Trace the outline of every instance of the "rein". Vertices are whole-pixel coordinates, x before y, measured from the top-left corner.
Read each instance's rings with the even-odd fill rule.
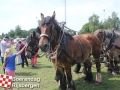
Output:
[[[55,26],[53,24],[52,28],[52,32],[51,36],[48,35],[44,33],[42,34],[40,34],[40,39],[42,37],[46,37],[50,40],[49,43],[51,42],[55,35]]]
[[[47,53],[48,57],[50,60],[51,62],[51,60],[55,60],[56,69],[57,71],[57,60],[60,55],[62,52],[63,51],[67,54],[70,59],[73,60],[73,64],[76,63],[82,63],[85,61],[83,59],[84,55],[83,46],[81,42],[80,41],[79,39],[78,42],[79,42],[82,53],[82,60],[77,59],[73,57],[72,56],[63,44],[62,46],[61,43],[62,39],[65,34],[64,29],[65,26],[62,27],[62,29],[61,27],[59,31],[61,32],[58,33],[59,35],[56,46],[55,47],[53,51],[50,50],[50,46],[49,49],[46,53]],[[52,27],[52,32],[50,37],[48,34],[42,34],[41,33],[40,38],[43,37],[47,37],[49,41],[48,41],[50,45],[52,41],[54,37],[55,39],[55,35],[57,27],[56,24],[57,24],[55,21]]]
[[[114,34],[112,34],[112,38],[111,36],[109,43],[107,45],[105,42],[106,35],[105,30],[103,36],[104,36],[103,39],[103,45],[107,46],[106,50],[104,51],[106,52],[112,48],[113,46],[114,40],[115,42],[116,35]]]
[[[55,59],[56,63],[56,67],[57,65],[57,59],[60,55],[63,50],[67,55],[68,55],[70,59],[77,63],[83,63],[84,53],[83,46],[81,42],[80,41],[79,39],[78,42],[79,42],[82,53],[82,60],[79,60],[73,57],[72,56],[64,46],[62,46],[62,49],[60,44],[62,40],[62,39],[65,34],[64,29],[65,25],[63,28],[61,28],[59,35],[58,42],[57,40],[57,45],[55,47],[54,51],[51,53],[49,54],[54,54],[52,55],[56,54],[56,57],[54,58],[50,58],[50,60]],[[55,30],[55,29],[56,28],[52,29]],[[62,31],[63,31],[63,32],[62,33]],[[42,34],[42,36],[43,36],[43,35]],[[52,36],[53,36],[53,35],[52,34]],[[74,64],[74,63],[73,62],[73,64]]]
[[[38,51],[33,50],[36,48],[39,48],[38,44],[39,45],[38,41],[39,43],[39,38],[35,37],[34,38],[35,45],[32,47],[33,46],[29,46],[33,48],[28,48],[28,47],[30,43],[30,41],[26,48],[26,51],[28,51],[32,54],[34,54]],[[41,57],[45,55],[45,53],[38,53],[38,56]],[[33,35],[32,33],[31,35]],[[32,42],[31,41],[31,43],[32,43]]]

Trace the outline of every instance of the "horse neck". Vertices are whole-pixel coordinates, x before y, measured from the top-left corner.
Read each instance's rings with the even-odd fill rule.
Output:
[[[109,44],[110,40],[111,39],[106,37],[104,42],[107,44]]]
[[[53,51],[58,44],[59,35],[57,31],[56,31],[54,39],[51,41],[50,46],[51,50]]]
[[[107,31],[104,31],[104,35],[105,33],[104,38],[106,39],[103,41],[107,44],[108,44],[111,38],[110,35],[111,33]]]

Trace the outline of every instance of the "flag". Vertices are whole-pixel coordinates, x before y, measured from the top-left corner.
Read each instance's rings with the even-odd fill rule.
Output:
[[[2,87],[11,88],[12,78],[12,76],[1,74],[0,75],[0,86]]]

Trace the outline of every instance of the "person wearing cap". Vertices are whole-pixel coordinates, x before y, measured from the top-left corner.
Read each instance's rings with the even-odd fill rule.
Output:
[[[11,45],[10,38],[7,36],[5,36],[3,40],[1,42],[1,61],[3,65],[4,61],[4,57],[5,51],[8,47],[9,49]],[[5,70],[3,68],[4,72],[5,74]]]

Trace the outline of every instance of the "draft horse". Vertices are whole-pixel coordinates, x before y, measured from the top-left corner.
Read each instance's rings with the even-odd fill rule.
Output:
[[[119,43],[120,39],[120,35],[115,32],[114,30],[109,30],[99,29],[95,31],[94,34],[97,35],[103,46],[107,48],[104,49],[105,54],[106,52],[109,57],[108,60],[109,58],[110,65],[108,65],[108,72],[113,73],[111,74],[115,75],[119,73],[119,69],[118,64],[120,52],[120,41]]]
[[[72,66],[75,64],[81,63],[85,63],[86,72],[86,76],[83,80],[90,81],[94,78],[93,77],[91,69],[91,63],[89,57],[92,51],[92,47],[89,41],[85,38],[80,35],[72,37],[70,34],[66,33],[63,32],[65,31],[62,31],[57,22],[55,19],[55,12],[54,10],[52,17],[48,16],[44,18],[44,16],[45,15],[41,14],[41,19],[40,33],[41,31],[39,42],[39,46],[41,50],[45,52],[49,51],[51,52],[53,56],[57,56],[51,60],[55,68],[57,73],[58,73],[60,79],[60,83],[59,90],[76,90],[76,88],[72,78],[71,67]],[[97,74],[96,75],[96,82],[99,83],[102,81],[101,78],[100,64],[99,59],[99,55],[98,56],[97,53],[99,54],[99,51],[97,52],[96,50],[96,53],[94,52],[96,55],[94,56],[96,63]],[[65,44],[61,44],[61,42],[63,39],[63,37],[67,37],[65,39]],[[66,77],[67,75],[68,87],[66,81]],[[98,44],[97,42],[96,40],[96,44]],[[83,54],[84,52],[84,56]]]
[[[39,38],[40,34],[34,31],[27,37],[26,42],[28,44],[26,48],[26,53],[25,53],[27,58],[29,58],[29,59],[33,57],[38,51],[39,49],[38,45],[39,41]],[[38,28],[37,27],[37,29],[38,29]]]
[[[93,57],[99,59],[100,56],[100,51],[101,51],[101,45],[99,40],[96,35],[88,33],[88,34],[81,34],[80,36],[81,36],[87,39],[89,41],[92,47],[92,52],[91,52],[91,55],[93,55]],[[81,64],[80,63],[76,65],[75,69],[74,69],[74,72],[78,73],[81,67]],[[85,71],[85,67],[83,68],[82,73],[84,75],[87,72]],[[96,63],[100,63],[98,61],[95,61]],[[96,52],[98,52],[96,53]],[[86,66],[84,65],[84,66]],[[96,60],[96,59],[95,60]]]

